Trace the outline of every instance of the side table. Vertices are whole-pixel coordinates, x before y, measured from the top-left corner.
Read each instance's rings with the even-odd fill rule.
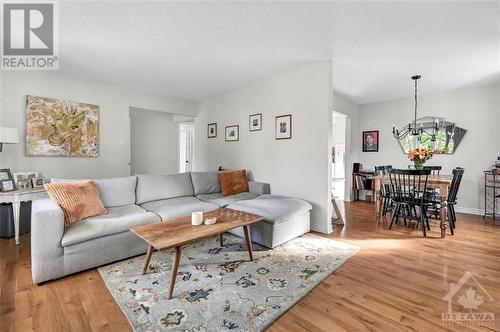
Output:
[[[19,228],[20,210],[21,202],[28,202],[33,200],[37,198],[46,197],[46,192],[44,188],[33,188],[31,189],[26,189],[7,192],[0,192],[0,203],[12,203],[14,221],[15,239],[16,246],[19,243]]]

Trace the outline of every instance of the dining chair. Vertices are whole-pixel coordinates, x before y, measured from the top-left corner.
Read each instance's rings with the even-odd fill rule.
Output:
[[[383,184],[380,189],[381,197],[382,201],[381,208],[381,215],[384,216],[386,215],[388,211],[392,210],[393,204],[390,184]],[[392,170],[392,165],[386,165],[384,166],[375,166],[375,175],[380,176],[388,176]]]
[[[456,217],[455,206],[457,203],[457,199],[458,193],[463,175],[465,170],[461,167],[457,167],[452,171],[453,177],[448,191],[447,202],[447,207],[448,219],[452,236],[456,228]],[[428,203],[432,205],[432,209],[439,211],[440,207],[440,197],[434,197],[431,199],[427,199]],[[436,218],[440,218],[437,215]]]
[[[438,188],[428,188],[427,191],[427,200],[439,200],[440,195],[439,190]],[[426,169],[431,171],[431,175],[434,176],[439,176],[442,169],[442,166],[423,166],[423,169]],[[427,212],[429,214],[427,215],[432,214],[435,218],[439,218],[439,209],[432,205],[431,205]]]
[[[442,171],[442,166],[423,166],[423,169],[426,170],[426,169],[431,170],[431,175],[435,176],[439,176],[440,174],[441,169]]]
[[[425,199],[428,178],[431,172],[430,170],[417,170],[393,169],[389,175],[392,191],[392,198],[395,205],[389,229],[392,229],[393,224],[398,222],[401,216],[406,224],[407,220],[414,220],[417,222],[415,226],[416,228],[421,222],[423,231],[423,236],[426,237],[426,230],[431,229],[426,214],[426,209],[429,203]]]

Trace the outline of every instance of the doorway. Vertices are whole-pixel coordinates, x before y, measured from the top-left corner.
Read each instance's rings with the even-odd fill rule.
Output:
[[[194,138],[193,121],[193,117],[190,117],[167,112],[129,107],[130,125],[130,174],[139,174],[164,175],[187,171],[193,169]]]

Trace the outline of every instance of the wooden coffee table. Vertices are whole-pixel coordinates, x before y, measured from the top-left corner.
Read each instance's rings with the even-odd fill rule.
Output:
[[[195,226],[191,224],[191,216],[183,217],[171,220],[164,221],[160,223],[140,226],[129,229],[134,233],[146,241],[149,245],[145,259],[143,273],[144,275],[147,271],[153,250],[163,250],[175,248],[175,253],[172,265],[168,293],[168,299],[171,299],[174,287],[181,255],[181,247],[201,240],[207,238],[219,235],[220,246],[223,246],[223,233],[232,229],[239,227],[243,227],[245,238],[250,260],[253,260],[252,246],[250,235],[249,225],[262,220],[263,217],[231,209],[224,208],[217,210],[204,213],[204,219],[210,217],[217,217],[217,222],[213,225],[203,225]]]

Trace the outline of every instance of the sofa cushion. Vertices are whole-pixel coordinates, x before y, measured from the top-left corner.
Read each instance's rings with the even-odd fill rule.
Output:
[[[219,193],[215,194],[204,194],[195,196],[201,200],[219,205],[221,207],[225,207],[230,204],[238,201],[245,200],[250,200],[255,198],[260,195],[254,193],[248,192],[243,192],[235,195],[223,196]]]
[[[136,201],[139,204],[157,200],[161,200],[185,196],[193,196],[194,193],[190,173],[179,173],[181,174],[165,175],[137,175],[138,181],[137,180]]]
[[[220,171],[218,174],[221,185],[222,195],[227,196],[249,191],[249,187],[246,172],[246,170],[242,170],[230,171]]]
[[[160,222],[159,217],[153,213],[147,211],[136,205],[129,205],[125,206],[108,208],[108,213],[104,215],[85,219],[67,228],[62,238],[61,243],[63,247],[105,236],[116,234],[127,231],[131,228],[136,226],[153,223]]]
[[[238,201],[227,206],[229,208],[258,215],[264,217],[264,221],[272,223],[280,223],[294,216],[305,213],[311,210],[312,208],[311,204],[303,200],[299,199],[273,195],[263,195],[251,200]]]
[[[129,176],[125,177],[119,177],[100,179],[95,179],[94,182],[96,183],[100,196],[102,202],[105,207],[114,207],[135,204],[135,193],[137,180],[136,176]],[[51,183],[77,182],[82,180],[70,179],[64,179],[52,178]]]
[[[220,207],[216,204],[202,201],[194,197],[180,197],[164,200],[154,201],[142,204],[141,207],[156,214],[160,216],[162,221],[166,221],[180,217],[185,216],[189,216],[193,212],[198,211],[205,212],[214,210]]]
[[[53,183],[45,184],[44,187],[46,190],[49,197],[61,207],[64,213],[64,222],[65,226],[69,226],[86,218],[106,214],[106,210],[100,198],[95,182],[91,180],[82,181],[71,183]]]
[[[194,195],[206,194],[221,193],[221,187],[219,179],[218,172],[191,172],[191,177],[194,190]]]

